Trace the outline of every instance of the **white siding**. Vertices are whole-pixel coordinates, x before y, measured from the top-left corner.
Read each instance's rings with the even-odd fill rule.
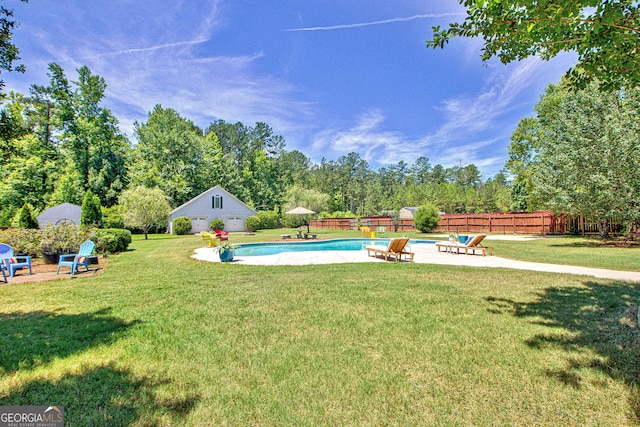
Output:
[[[174,219],[181,216],[186,216],[192,218],[192,232],[208,231],[211,220],[215,218],[221,218],[225,224],[224,231],[246,231],[245,222],[247,217],[256,215],[256,212],[221,187],[217,186],[208,190],[181,206],[172,211],[170,215],[170,228]],[[214,208],[214,200],[217,196],[222,198],[222,208]],[[206,230],[201,229],[203,222],[206,217]],[[197,218],[197,224],[194,224],[194,218]]]

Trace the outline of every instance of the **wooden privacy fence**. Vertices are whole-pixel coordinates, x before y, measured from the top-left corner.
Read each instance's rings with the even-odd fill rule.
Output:
[[[583,218],[556,217],[552,211],[538,211],[540,212],[526,213],[501,212],[477,214],[443,214],[435,231],[443,233],[469,233],[534,234],[563,234],[567,233],[584,234],[594,234],[598,232],[597,224],[589,223]],[[368,226],[373,230],[380,226],[386,227],[388,231],[416,231],[414,220],[397,220],[394,226],[394,218],[385,216],[378,217],[348,218],[330,218],[319,220],[311,220],[310,227],[317,228],[348,230],[357,230],[359,226]],[[611,224],[611,233],[619,232],[621,227],[616,224]]]
[[[558,217],[551,211],[540,211],[531,213],[514,213],[510,212],[504,213],[499,212],[479,214],[444,214],[435,231],[452,233],[461,232],[483,232],[509,234],[599,234],[598,224],[588,221],[583,217]],[[624,227],[620,224],[611,224],[610,225],[610,233],[614,234],[624,232]]]
[[[472,214],[444,214],[435,231],[440,232],[456,233],[461,232],[480,232],[510,234],[560,234],[568,232],[569,225],[567,219],[556,217],[551,210],[529,213],[513,213],[509,212],[505,213],[498,212],[494,213]]]
[[[377,216],[375,217],[363,217],[359,219],[353,218],[327,218],[320,220],[314,220],[310,221],[310,227],[317,228],[344,230],[358,230],[359,226],[364,226],[368,227],[374,231],[379,226],[385,227],[389,231],[394,231],[397,225],[397,231],[416,231],[415,225],[413,220],[398,220],[396,226],[394,226],[394,219],[386,216]]]

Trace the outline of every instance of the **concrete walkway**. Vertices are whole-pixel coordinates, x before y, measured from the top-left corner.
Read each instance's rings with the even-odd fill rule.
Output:
[[[493,256],[453,254],[438,251],[434,244],[412,244],[411,251],[415,253],[414,262],[422,264],[435,264],[459,266],[503,268],[547,272],[583,275],[606,279],[640,282],[640,272],[623,271],[540,263],[514,260]],[[366,250],[358,251],[327,251],[287,252],[273,255],[261,256],[235,257],[233,264],[276,266],[281,265],[310,265],[344,263],[373,262],[392,262],[379,258],[369,257]],[[205,261],[219,262],[215,248],[198,248],[192,258]]]

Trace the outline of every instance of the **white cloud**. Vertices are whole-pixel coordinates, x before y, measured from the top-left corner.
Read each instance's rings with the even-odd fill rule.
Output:
[[[441,13],[439,14],[418,14],[407,17],[398,17],[381,20],[366,22],[347,24],[343,24],[327,26],[308,27],[300,28],[295,28],[284,30],[289,32],[300,31],[326,31],[357,28],[361,27],[377,25],[382,25],[415,20],[419,19],[442,18],[447,17],[464,16],[464,14],[456,13]]]
[[[180,8],[157,12],[146,29],[131,33],[124,39],[118,36],[119,27],[115,24],[106,30],[110,33],[97,37],[80,37],[72,33],[66,36],[78,38],[76,43],[63,43],[51,38],[51,33],[41,32],[33,35],[51,60],[63,66],[70,81],[75,79],[74,69],[86,64],[96,74],[102,76],[108,84],[105,104],[120,116],[121,129],[132,137],[134,120],[145,120],[148,112],[157,104],[174,109],[204,128],[213,120],[218,118],[252,124],[256,121],[263,121],[282,132],[297,128],[296,121],[312,114],[313,104],[299,99],[297,88],[281,78],[259,72],[259,62],[265,59],[264,53],[260,51],[237,55],[211,55],[212,47],[216,45],[215,29],[219,24],[217,3],[210,8],[194,14],[191,19],[168,23],[171,14]]]
[[[313,149],[328,157],[329,152],[339,156],[353,151],[358,153],[368,162],[380,165],[395,164],[401,160],[411,163],[421,156],[428,157],[432,164],[441,164],[446,167],[462,164],[473,163],[481,169],[496,171],[501,168],[504,158],[503,153],[495,153],[497,144],[503,149],[508,142],[510,131],[507,126],[514,121],[509,115],[521,107],[520,98],[531,89],[541,74],[542,60],[530,59],[497,71],[494,78],[478,93],[474,95],[465,94],[445,99],[435,109],[441,117],[439,126],[432,132],[421,137],[413,138],[402,133],[385,129],[385,116],[382,110],[372,109],[362,114],[356,119],[354,124],[346,129],[337,129],[322,131],[314,138]]]

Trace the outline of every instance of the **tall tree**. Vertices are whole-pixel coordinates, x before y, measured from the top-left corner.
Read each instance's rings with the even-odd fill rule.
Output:
[[[433,28],[433,39],[426,42],[428,47],[441,48],[454,37],[483,37],[484,45],[481,57],[485,61],[497,56],[504,64],[535,55],[547,60],[564,51],[577,52],[578,62],[568,73],[570,80],[581,87],[597,78],[606,89],[640,86],[640,21],[638,1],[620,0],[595,1],[591,0],[558,0],[548,1],[526,0],[503,1],[497,0],[482,1],[472,0],[458,0],[468,11],[463,23],[452,23],[444,31],[439,25]]]
[[[148,233],[153,229],[161,229],[166,227],[168,223],[170,208],[166,195],[158,188],[147,188],[142,186],[138,186],[122,192],[119,202],[123,210],[123,222],[125,226],[142,230],[146,239],[148,239]]]
[[[239,122],[233,124],[218,120],[210,124],[206,131],[207,135],[214,133],[218,139],[224,155],[235,165],[240,180],[235,188],[227,187],[230,191],[255,207],[270,210],[282,202],[287,185],[278,165],[278,159],[284,152],[285,143],[282,136],[274,134],[272,128],[265,123],[259,122],[253,127],[246,126]]]
[[[81,216],[80,221],[82,226],[96,227],[100,227],[102,222],[102,215],[100,201],[99,197],[91,192],[91,190],[87,190],[83,198],[83,201],[81,207]]]
[[[116,203],[118,195],[127,183],[125,161],[129,148],[129,143],[119,130],[117,120],[110,110],[100,104],[105,95],[106,83],[102,77],[92,74],[89,68],[85,66],[78,69],[78,80],[70,84],[62,68],[53,62],[49,67],[50,86],[48,88],[32,87],[32,93],[42,94],[45,99],[41,99],[42,109],[48,111],[49,96],[55,101],[55,125],[59,126],[62,152],[74,165],[68,170],[80,176],[80,187],[76,190],[82,195],[88,188],[99,196],[104,206],[111,206]],[[53,135],[48,130],[44,135]],[[71,182],[76,180],[66,180]]]
[[[19,54],[19,50],[12,41],[13,35],[12,33],[17,24],[13,17],[13,11],[9,9],[5,8],[4,4],[0,4],[0,75],[3,69],[8,72],[14,71],[21,72],[25,72],[26,68],[21,64],[15,66],[14,62],[20,59]],[[0,78],[0,99],[2,96],[2,90],[4,86],[4,80]],[[29,0],[20,0],[26,2]]]
[[[636,117],[640,109],[640,94],[638,90],[615,93],[602,93],[595,83],[583,90],[575,92],[567,89],[565,85],[551,85],[536,107],[535,127],[531,132],[536,136],[515,147],[520,151],[529,144],[530,150],[528,155],[518,154],[521,158],[531,156],[531,176],[533,191],[552,209],[576,216],[581,215],[599,224],[601,236],[607,238],[610,222],[620,221],[632,224],[640,220],[640,171],[636,166],[640,160],[640,126]]]
[[[509,157],[505,163],[505,167],[511,174],[514,178],[512,188],[512,198],[510,209],[514,211],[533,211],[544,207],[544,202],[536,199],[532,180],[533,169],[532,164],[535,153],[535,147],[537,143],[538,120],[534,116],[521,119],[511,137],[511,142],[509,148]]]
[[[174,207],[182,204],[206,190],[205,183],[200,181],[200,171],[204,160],[203,147],[205,140],[201,130],[191,121],[180,116],[175,110],[156,105],[149,114],[146,123],[135,123],[135,131],[138,142],[134,154],[134,160],[131,166],[131,177],[133,185],[143,185],[147,187],[158,187],[168,196],[170,205]]]
[[[429,182],[429,178],[432,171],[432,167],[428,158],[423,156],[421,156],[414,162],[409,171],[410,175],[410,180],[414,183],[422,185]]]

